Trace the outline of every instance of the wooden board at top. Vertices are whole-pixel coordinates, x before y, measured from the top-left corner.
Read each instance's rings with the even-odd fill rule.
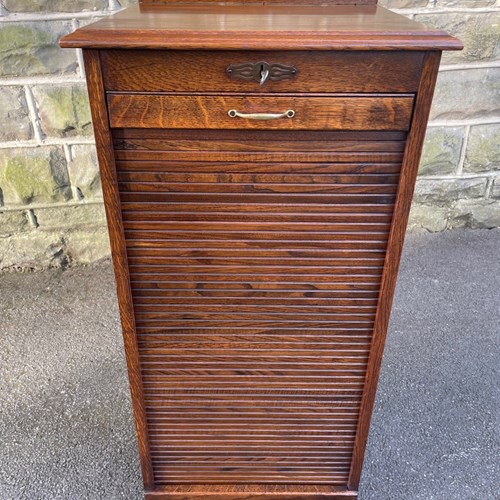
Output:
[[[318,5],[322,4],[331,5],[376,5],[379,0],[265,0],[264,2],[261,0],[230,0],[230,3],[240,4],[247,4],[251,3],[262,4],[273,4]],[[186,0],[139,0],[139,3],[146,4],[156,3],[159,4],[182,3],[186,3]],[[189,0],[189,3],[206,3],[215,2],[220,3],[219,0]]]

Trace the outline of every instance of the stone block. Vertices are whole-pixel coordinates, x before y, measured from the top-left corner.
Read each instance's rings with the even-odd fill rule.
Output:
[[[3,194],[5,205],[25,204],[43,202],[65,201],[71,199],[71,191],[65,156],[61,147],[52,147],[24,148],[17,148],[0,150],[0,188]]]
[[[439,74],[435,96],[431,112],[431,120],[458,120],[496,117],[500,115],[500,66],[482,69],[472,69],[452,71],[446,71]]]
[[[415,232],[424,230],[430,232],[437,232],[444,231],[447,227],[447,221],[449,213],[449,208],[430,205],[423,205],[414,203],[411,208],[408,227],[408,231]]]
[[[498,0],[436,0],[435,2],[437,8],[449,7],[470,8],[478,8],[493,7],[498,4]]]
[[[106,220],[105,216],[104,205],[100,203],[87,204],[83,203],[78,205],[65,206],[41,208],[35,209],[34,212],[38,225],[38,229],[43,231],[66,230],[73,230],[85,227],[106,229]]]
[[[73,264],[88,264],[106,258],[110,257],[111,253],[107,229],[98,227],[96,228],[90,228],[83,230],[73,231],[65,237],[66,247],[66,251]]]
[[[464,51],[452,51],[443,53],[443,57],[442,62],[446,64],[485,61],[496,60],[500,55],[500,12],[496,11],[488,13],[473,13],[456,12],[429,14],[416,15],[415,20],[425,25],[439,28],[459,38],[464,44]]]
[[[55,74],[74,74],[78,67],[76,51],[59,48],[58,41],[61,36],[72,31],[73,29],[70,21],[38,21],[36,22],[15,22],[3,23],[0,27],[0,76],[25,76]]]
[[[476,178],[438,179],[421,179],[417,181],[414,199],[416,203],[443,205],[448,205],[455,201],[463,199],[471,199],[484,197],[486,190],[487,182],[487,178],[482,177]]]
[[[33,131],[30,120],[23,87],[7,86],[1,88],[0,97],[0,141],[28,140],[33,137]]]
[[[68,137],[92,134],[92,128],[90,110],[88,100],[88,95],[84,85],[72,84],[74,85],[42,86],[37,86],[33,87],[33,93],[36,101],[42,129],[47,136]]]
[[[424,147],[420,164],[419,175],[447,175],[455,172],[459,162],[462,144],[463,132],[463,128],[435,127],[430,127],[427,131]]]
[[[466,152],[464,163],[464,172],[482,172],[494,170],[500,170],[500,124],[490,124],[488,125],[480,125],[471,127]]]
[[[84,199],[101,198],[102,196],[100,177],[96,154],[95,146],[91,145],[76,145],[71,147],[71,155],[72,159],[68,165],[69,174],[72,187],[74,191],[76,190],[76,197],[80,199]]]
[[[14,211],[0,211],[0,238],[11,236],[11,235],[30,230],[31,228],[25,211],[21,210],[16,210]]]
[[[44,269],[54,267],[65,267],[69,264],[68,259],[64,252],[65,246],[63,238],[58,234],[46,233],[42,231],[35,230],[30,232],[14,235],[8,238],[0,238],[0,270],[33,270]]]
[[[493,181],[490,193],[490,198],[498,200],[500,200],[500,177],[497,177],[493,179]]]
[[[65,267],[76,264],[86,264],[110,256],[110,250],[103,204],[80,204],[82,205],[40,208],[33,210],[38,226],[36,230],[29,222],[24,211],[12,211],[0,213],[0,221],[2,234],[8,225],[10,229],[4,237],[0,237],[0,270],[7,269],[15,269],[20,270]]]
[[[403,9],[407,8],[409,9],[422,8],[427,6],[430,0],[380,0],[379,3],[381,6],[392,9]]]
[[[78,12],[96,10],[101,10],[107,8],[107,0],[22,0],[3,0],[4,6],[10,13],[21,12]]]
[[[127,7],[131,5],[134,5],[138,3],[138,0],[113,0],[116,6],[115,8],[123,8]]]
[[[491,228],[500,227],[500,201],[492,200],[460,200],[454,205],[448,225],[452,228],[490,229]]]

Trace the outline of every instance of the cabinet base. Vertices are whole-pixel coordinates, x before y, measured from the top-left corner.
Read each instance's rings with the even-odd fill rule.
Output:
[[[249,485],[237,487],[230,485],[176,485],[174,486],[165,486],[145,493],[145,500],[189,500],[198,499],[221,500],[317,500],[357,500],[357,492],[338,487],[283,485]]]

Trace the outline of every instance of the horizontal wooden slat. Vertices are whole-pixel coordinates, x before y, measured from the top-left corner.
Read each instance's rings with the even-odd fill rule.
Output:
[[[117,138],[123,135],[130,136],[130,129],[114,129],[114,148],[118,150],[143,151],[193,151],[256,152],[273,152],[285,155],[291,152],[359,152],[404,152],[405,140],[392,140],[384,138],[359,140],[359,137],[343,139],[332,137],[335,133],[331,133],[326,137],[316,130],[311,137],[311,132],[302,131],[294,135],[293,131],[280,136],[278,132],[274,131],[273,136],[266,136],[258,135],[252,140],[247,131],[242,139],[240,131],[228,131],[217,130],[217,136],[209,137],[211,130],[198,131],[186,130],[180,138],[174,129],[135,129],[143,133],[137,138]],[[230,132],[236,132],[240,135],[229,138],[223,138]],[[281,171],[286,171],[287,164],[283,163]],[[198,136],[190,138],[196,131]],[[219,172],[222,167],[218,165]]]
[[[177,257],[184,257],[206,259],[235,258],[249,258],[256,259],[255,263],[260,259],[288,258],[301,259],[339,259],[360,258],[385,257],[385,247],[379,248],[373,248],[367,247],[367,243],[358,248],[353,248],[345,246],[345,242],[335,242],[335,245],[330,245],[330,248],[320,249],[313,247],[307,249],[301,250],[282,249],[278,248],[273,249],[245,248],[183,248],[141,247],[132,247],[128,249],[128,256],[147,257],[160,257],[164,258]]]
[[[167,330],[163,335],[156,335],[152,334],[145,337],[138,337],[138,347],[144,345],[174,348],[179,345],[181,348],[203,345],[208,348],[225,349],[232,347],[236,348],[243,346],[258,349],[269,344],[281,345],[284,350],[294,346],[301,348],[316,346],[334,345],[340,343],[358,343],[369,344],[370,339],[358,339],[355,335],[348,333],[344,335],[331,333],[323,335],[315,334],[309,336],[299,335],[280,334],[276,331],[263,333],[255,332],[242,334],[236,330],[230,333],[204,332],[188,331],[181,333],[172,333]]]
[[[189,221],[128,221],[124,219],[124,228],[128,230],[163,231],[174,232],[179,231],[188,232],[188,234],[197,233],[208,233],[209,235],[224,232],[230,233],[257,232],[264,234],[271,232],[287,232],[291,235],[298,233],[309,234],[342,232],[369,233],[379,232],[386,233],[390,230],[390,225],[386,223],[368,222],[353,223],[349,222],[341,223],[321,223],[303,222],[299,221],[295,222],[264,222],[259,220],[238,222],[218,221],[203,222]]]
[[[330,184],[283,184],[251,184],[221,183],[197,183],[193,182],[187,183],[163,182],[139,182],[119,182],[119,187],[122,192],[139,193],[200,193],[204,194],[215,193],[226,193],[237,194],[241,193],[251,195],[266,193],[273,194],[284,194],[294,196],[298,194],[304,195],[309,194],[313,195],[356,194],[394,194],[397,188],[397,184]]]
[[[146,183],[207,184],[214,183],[218,185],[235,184],[285,184],[302,185],[306,188],[310,185],[331,185],[346,184],[350,185],[357,184],[397,184],[399,175],[397,173],[393,174],[328,174],[298,173],[300,174],[284,173],[266,174],[262,173],[246,174],[238,173],[202,173],[192,172],[182,173],[163,171],[159,172],[151,171],[138,171],[122,170],[118,172],[118,181],[125,183]],[[284,172],[287,166],[282,166]]]
[[[194,145],[192,149],[201,150],[212,145],[218,150],[225,150],[232,147],[236,151],[255,150],[256,142],[271,150],[282,152],[288,151],[280,145],[292,143],[297,140],[302,146],[316,151],[319,145],[333,144],[333,147],[342,147],[342,143],[353,143],[361,146],[366,142],[381,142],[388,143],[405,141],[408,133],[400,131],[363,131],[362,136],[358,132],[346,131],[330,131],[326,130],[293,132],[287,131],[273,131],[272,135],[268,131],[250,130],[241,131],[235,130],[219,130],[159,129],[121,128],[111,130],[115,148],[119,149],[120,140],[129,145],[133,148],[150,140],[173,141],[177,149],[187,149]]]
[[[202,151],[159,150],[138,151],[115,149],[115,157],[118,162],[123,161],[183,161],[195,162],[199,160],[206,162],[219,162],[224,164],[228,162],[261,163],[277,162],[308,163],[326,162],[331,163],[369,163],[374,164],[378,163],[391,164],[400,163],[403,158],[403,152],[359,152],[355,151],[347,152],[249,152]],[[262,166],[257,165],[250,171],[268,171],[268,166],[263,170]],[[310,171],[305,167],[304,171]]]
[[[301,175],[358,176],[365,175],[392,176],[400,173],[401,166],[400,162],[383,162],[377,163],[369,158],[368,155],[377,156],[377,153],[363,153],[362,159],[367,161],[347,163],[339,163],[332,161],[323,161],[315,158],[316,152],[305,153],[301,152],[296,154],[308,155],[309,161],[295,164],[289,153],[281,153],[282,157],[276,157],[269,159],[267,155],[256,153],[252,156],[256,159],[251,162],[245,161],[246,154],[234,153],[232,158],[223,163],[219,162],[209,161],[206,152],[191,154],[196,159],[190,160],[168,159],[169,154],[175,154],[183,151],[159,149],[161,150],[153,150],[154,156],[148,150],[142,159],[140,151],[136,151],[137,159],[122,160],[115,163],[119,176],[123,173],[141,175],[147,172],[151,174],[160,174],[181,175],[187,173],[206,176],[211,175],[224,175],[228,176],[241,175],[265,175],[269,176],[282,174]],[[337,156],[331,153],[325,153],[326,156],[331,155],[333,159]],[[346,154],[360,154],[348,150]],[[241,155],[241,161],[234,160]],[[389,154],[383,150],[382,155]],[[118,154],[122,154],[119,149]]]

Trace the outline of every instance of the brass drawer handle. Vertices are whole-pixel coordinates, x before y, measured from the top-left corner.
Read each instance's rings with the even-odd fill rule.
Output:
[[[228,115],[233,118],[237,117],[241,118],[257,120],[270,120],[284,118],[292,118],[296,115],[294,110],[288,110],[282,113],[241,113],[233,109],[228,111]]]

